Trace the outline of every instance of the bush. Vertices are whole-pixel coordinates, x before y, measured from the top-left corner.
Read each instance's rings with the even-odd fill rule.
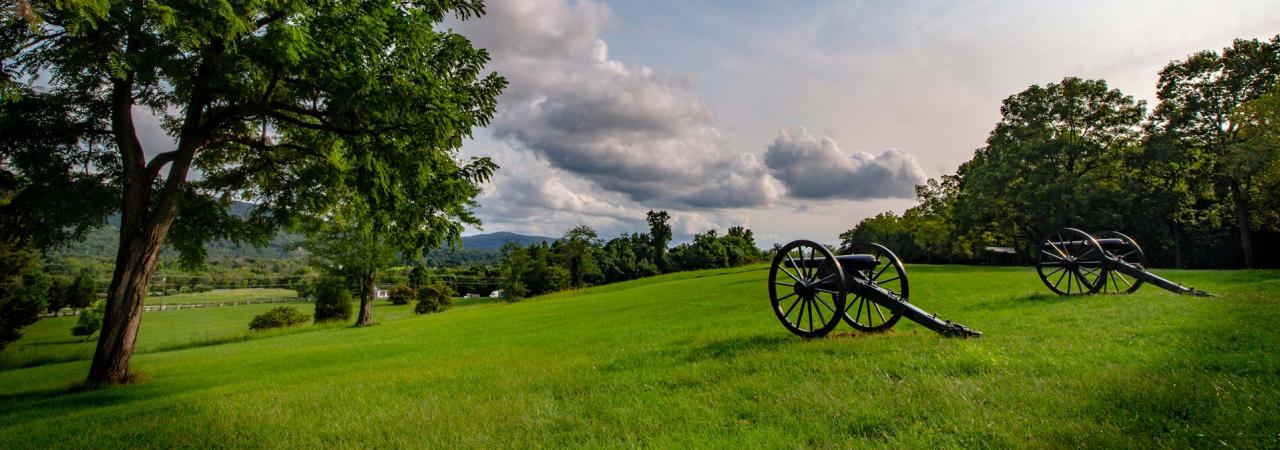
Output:
[[[440,284],[428,284],[419,289],[417,292],[418,303],[415,307],[415,314],[426,314],[430,313],[441,312],[452,306],[453,300],[453,292],[448,286]]]
[[[105,307],[105,302],[100,301],[94,303],[92,306],[81,311],[77,319],[76,323],[71,330],[72,336],[83,336],[85,341],[96,332],[100,330],[103,319]]]
[[[400,284],[391,290],[388,297],[389,302],[395,305],[403,305],[407,304],[415,298],[418,294],[411,288],[404,284]]]
[[[340,279],[325,279],[317,284],[315,291],[315,321],[319,322],[351,319],[352,313],[352,295]]]
[[[274,308],[253,318],[249,325],[250,330],[262,330],[300,325],[310,321],[311,316],[302,313],[293,307],[287,306],[283,306]]]
[[[178,294],[178,290],[176,289],[170,288],[164,290],[163,293],[164,296],[172,296]]]

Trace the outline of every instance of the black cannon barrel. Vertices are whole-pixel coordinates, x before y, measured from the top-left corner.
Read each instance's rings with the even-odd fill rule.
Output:
[[[1180,294],[1182,294],[1205,297],[1212,297],[1213,294],[1190,287],[1182,285],[1176,282],[1162,278],[1146,270],[1142,267],[1135,264],[1131,264],[1117,258],[1112,257],[1109,261],[1109,270],[1116,271],[1130,276],[1166,290]]]
[[[868,299],[901,315],[906,318],[940,334],[949,337],[980,337],[982,333],[960,324],[941,319],[937,315],[929,313],[902,299],[896,295],[874,284],[854,280],[849,282],[850,286],[849,292]]]

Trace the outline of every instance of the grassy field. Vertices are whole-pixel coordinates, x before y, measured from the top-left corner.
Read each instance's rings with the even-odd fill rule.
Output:
[[[261,300],[295,299],[297,295],[295,291],[290,289],[233,289],[217,290],[200,293],[188,293],[165,296],[155,296],[146,298],[146,304],[150,305],[169,304],[190,304],[207,303],[256,301]]]
[[[925,309],[987,333],[977,340],[944,339],[906,320],[888,334],[839,334],[809,342],[789,335],[768,310],[763,267],[677,274],[537,298],[517,304],[490,303],[434,315],[394,317],[397,310],[379,305],[380,326],[365,328],[334,326],[162,352],[161,327],[173,339],[183,339],[185,324],[162,324],[164,312],[144,315],[142,340],[153,334],[153,351],[136,355],[134,365],[149,381],[86,393],[73,390],[88,368],[85,360],[0,371],[0,448],[91,447],[691,447],[993,447],[1280,447],[1280,271],[1157,271],[1162,275],[1221,295],[1215,298],[1181,297],[1148,287],[1132,296],[1097,296],[1065,299],[1048,295],[1030,268],[912,266],[912,300]],[[242,333],[248,316],[226,324]]]

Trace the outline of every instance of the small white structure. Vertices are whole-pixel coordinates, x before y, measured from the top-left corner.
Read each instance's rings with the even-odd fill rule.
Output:
[[[375,298],[380,299],[385,299],[389,298],[389,290],[377,289],[375,292]]]
[[[493,290],[489,296],[491,298],[499,298],[503,297],[504,290],[496,290],[494,292]]]
[[[475,293],[470,293],[465,295],[465,298],[471,299],[480,298],[480,295]]]

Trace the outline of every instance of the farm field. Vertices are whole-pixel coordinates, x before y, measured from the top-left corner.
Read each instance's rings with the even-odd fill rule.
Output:
[[[135,367],[146,382],[87,392],[74,390],[89,366],[84,360],[48,364],[54,357],[30,367],[0,371],[0,448],[95,447],[750,447],[1272,447],[1280,445],[1280,279],[1278,271],[1154,271],[1161,275],[1220,295],[1214,298],[1185,297],[1146,287],[1134,295],[1061,298],[1049,294],[1030,268],[910,266],[912,301],[927,310],[986,333],[976,340],[945,339],[905,319],[892,332],[876,335],[854,334],[842,325],[831,337],[806,342],[787,333],[768,309],[764,265],[745,268],[681,273],[535,298],[517,304],[487,303],[427,316],[413,316],[406,307],[375,306],[379,325],[363,329],[331,324],[245,338],[249,318],[272,304],[144,314]],[[37,322],[16,345],[77,348],[68,332],[74,317]]]
[[[199,293],[188,293],[165,296],[151,296],[146,299],[146,305],[175,304],[189,304],[250,301],[292,299],[298,298],[296,292],[290,289],[256,288],[248,288],[244,289],[225,289]]]

